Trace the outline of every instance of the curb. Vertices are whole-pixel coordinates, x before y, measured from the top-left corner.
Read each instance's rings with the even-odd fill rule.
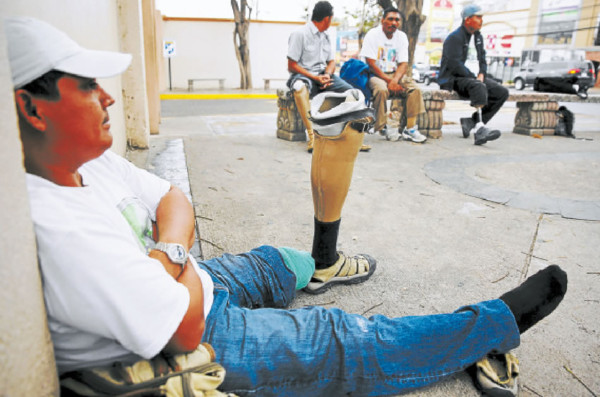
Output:
[[[227,99],[277,99],[277,94],[160,94],[160,100],[204,100]]]

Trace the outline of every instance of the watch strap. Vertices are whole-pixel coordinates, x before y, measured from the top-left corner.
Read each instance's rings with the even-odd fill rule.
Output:
[[[165,253],[171,262],[178,264],[182,266],[182,270],[187,262],[188,253],[189,254],[181,244],[175,243],[169,243],[158,241],[160,242],[156,242],[154,250],[155,249]],[[182,263],[174,262],[169,253],[169,246],[171,245],[177,245],[182,247],[185,253],[184,257],[186,261]]]

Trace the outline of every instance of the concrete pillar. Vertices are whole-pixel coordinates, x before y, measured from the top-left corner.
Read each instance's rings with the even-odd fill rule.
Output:
[[[39,270],[37,260],[35,239],[27,196],[22,156],[22,149],[19,137],[12,85],[6,53],[6,40],[2,18],[0,18],[0,128],[2,139],[0,151],[3,167],[0,173],[0,223],[2,227],[0,242],[0,301],[2,305],[0,311],[0,396],[58,396],[58,381],[51,342],[47,326]]]
[[[118,16],[119,34],[122,52],[132,53],[133,57],[132,64],[122,76],[123,100],[128,145],[131,147],[144,149],[149,147],[149,137],[150,129],[149,125],[148,104],[146,90],[144,45],[141,0],[117,0],[118,8]]]
[[[157,36],[155,18],[155,0],[142,0],[143,36],[144,42],[146,80],[146,85],[148,105],[149,121],[150,134],[159,134],[160,112],[159,81],[159,70],[158,65],[159,59],[159,55],[157,43]]]

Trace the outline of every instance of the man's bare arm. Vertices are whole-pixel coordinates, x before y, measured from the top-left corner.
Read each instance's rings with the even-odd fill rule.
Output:
[[[190,351],[196,348],[200,342],[204,331],[204,300],[202,284],[199,276],[188,261],[183,272],[181,272],[181,266],[171,262],[165,253],[157,250],[152,250],[149,256],[160,261],[171,276],[187,287],[190,297],[190,302],[187,311],[178,328],[164,350],[175,353]],[[188,252],[194,241],[194,213],[190,202],[181,190],[172,186],[169,191],[161,200],[158,206],[156,214],[157,241],[182,244]]]
[[[335,69],[336,65],[335,64],[335,60],[331,59],[327,64],[325,71],[325,73],[331,76],[335,73]]]
[[[365,58],[367,63],[369,66],[372,73],[383,80],[388,84],[388,90],[393,93],[401,92],[405,89],[399,84],[399,82],[402,76],[406,73],[407,67],[407,63],[401,63],[398,67],[396,71],[393,76],[389,76],[382,71],[378,66],[375,59],[369,58]]]
[[[393,77],[393,80],[397,83],[399,83],[406,74],[408,69],[408,65],[407,62],[403,62],[398,65]]]

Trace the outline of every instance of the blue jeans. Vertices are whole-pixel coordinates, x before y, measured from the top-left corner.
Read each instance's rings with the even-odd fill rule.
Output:
[[[325,89],[321,89],[315,82],[308,78],[300,74],[293,73],[290,77],[287,82],[287,86],[291,89],[293,85],[296,80],[301,80],[308,86],[309,94],[310,98],[311,98],[320,93],[329,91],[336,92],[344,92],[350,89],[355,88],[338,76],[334,74],[331,75],[332,80],[332,84]]]
[[[207,320],[203,341],[211,344],[216,352],[216,360],[226,368],[227,374],[221,389],[241,395],[272,396],[333,396],[342,395],[371,396],[396,394],[427,385],[466,368],[492,351],[505,352],[519,345],[520,337],[513,315],[500,299],[463,307],[451,314],[389,318],[378,314],[369,318],[335,309],[317,307],[283,310],[295,297],[295,276],[285,265],[277,249],[265,245],[241,256],[228,255],[202,262],[201,266],[209,272],[215,281],[214,303]]]

